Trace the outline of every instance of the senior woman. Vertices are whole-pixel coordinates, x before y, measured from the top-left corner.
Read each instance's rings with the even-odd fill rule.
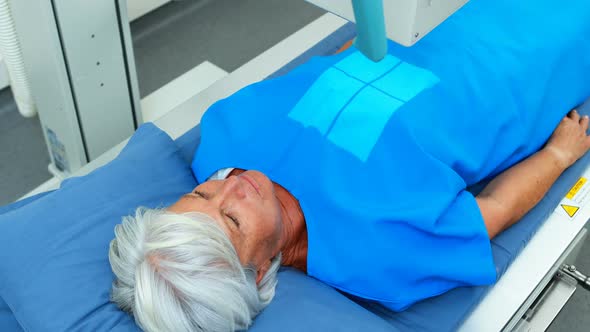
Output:
[[[338,55],[314,59],[282,77],[257,83],[212,106],[201,119],[202,138],[192,166],[200,185],[168,208],[157,210],[140,209],[117,226],[109,257],[116,277],[111,298],[123,309],[133,314],[141,327],[149,331],[226,331],[246,328],[273,297],[279,265],[292,266],[348,294],[379,302],[393,310],[403,310],[414,303],[460,286],[491,284],[497,279],[489,240],[521,218],[543,197],[559,175],[589,149],[588,118],[570,110],[590,95],[590,87],[586,81],[590,71],[590,47],[578,31],[590,31],[590,18],[582,0],[557,8],[548,0],[517,4],[510,0],[473,1],[410,50],[390,44],[388,57],[378,63],[369,62],[354,47]],[[474,197],[466,188],[491,179],[483,191]],[[571,19],[573,15],[586,15],[586,19]]]

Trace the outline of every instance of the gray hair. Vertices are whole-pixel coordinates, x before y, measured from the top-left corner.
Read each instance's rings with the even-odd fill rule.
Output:
[[[280,255],[274,258],[271,267],[257,287],[255,270],[241,265],[237,254],[229,239],[220,227],[208,215],[201,213],[176,214],[162,209],[151,209],[139,208],[134,216],[124,217],[122,224],[115,226],[115,238],[110,243],[109,260],[116,278],[112,286],[111,300],[124,310],[132,314],[140,327],[147,331],[230,331],[247,328],[258,313],[269,304],[274,296],[280,262]]]

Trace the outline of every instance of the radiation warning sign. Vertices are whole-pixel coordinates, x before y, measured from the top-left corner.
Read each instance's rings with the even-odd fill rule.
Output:
[[[587,181],[587,179],[583,177],[582,176],[570,190],[567,194],[566,197],[568,199],[572,200],[584,185]]]
[[[562,209],[563,209],[570,218],[573,218],[578,211],[579,211],[580,207],[571,205],[561,204]]]
[[[556,209],[559,213],[571,220],[575,220],[581,209],[586,206],[587,203],[590,202],[590,186],[587,178],[581,177],[570,189],[562,200],[559,205]]]

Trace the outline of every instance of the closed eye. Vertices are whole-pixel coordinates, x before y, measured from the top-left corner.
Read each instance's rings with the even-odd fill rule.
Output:
[[[239,220],[237,218],[230,214],[226,214],[226,215],[239,229],[240,224]]]
[[[194,190],[193,193],[197,196],[203,199],[208,200],[210,199],[210,195],[208,193],[202,192],[198,190]],[[238,228],[240,227],[240,223],[239,221],[236,217],[229,213],[223,213],[226,217],[232,221],[236,226]]]
[[[209,194],[196,190],[195,189],[193,193],[202,198],[206,200],[209,200]]]

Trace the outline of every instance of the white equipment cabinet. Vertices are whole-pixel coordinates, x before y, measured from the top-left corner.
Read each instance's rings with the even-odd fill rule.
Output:
[[[51,158],[50,171],[63,179],[131,135],[142,121],[139,105],[139,97],[129,25],[126,1],[81,0],[10,0],[10,5],[22,51],[25,68],[30,80],[32,92],[36,102],[44,134]]]
[[[411,46],[417,42],[470,0],[383,0],[383,7],[386,29],[388,38],[404,46]],[[351,0],[306,0],[349,21],[355,21]]]

